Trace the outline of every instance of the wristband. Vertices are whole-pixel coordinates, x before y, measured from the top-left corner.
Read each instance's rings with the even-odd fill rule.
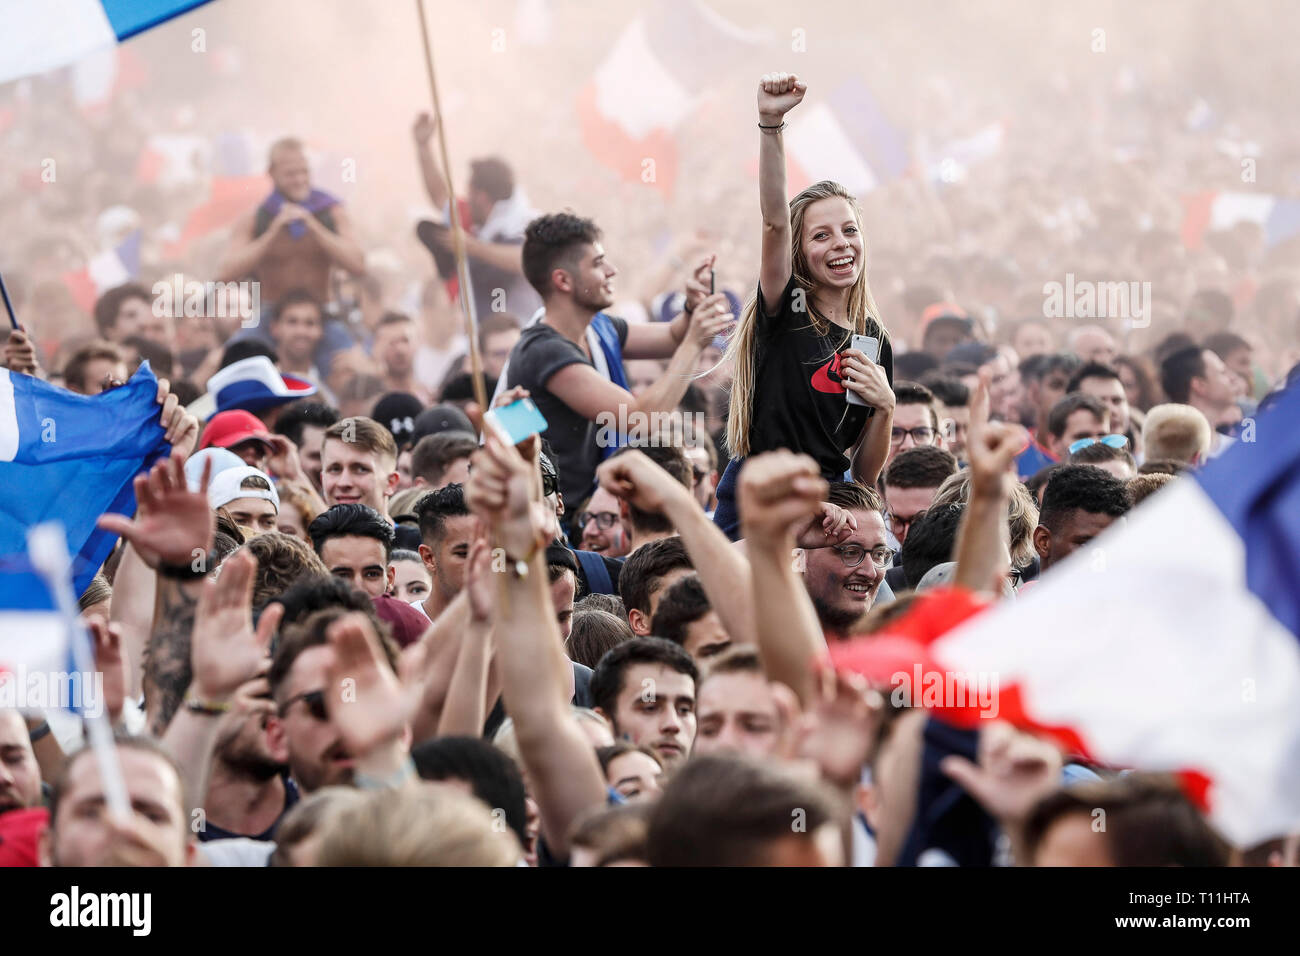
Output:
[[[229,712],[231,708],[230,702],[205,701],[192,696],[185,699],[185,706],[188,711],[203,716],[220,716]]]
[[[779,125],[773,126],[766,126],[760,123],[758,125],[758,129],[769,132],[778,132],[786,128],[787,124],[783,121]]]
[[[29,736],[30,742],[34,744],[51,733],[51,728],[48,720],[43,720],[42,723],[30,731]]]
[[[201,566],[204,570],[195,570],[194,563],[177,565],[160,561],[156,570],[159,575],[172,580],[185,581],[197,580],[206,576],[209,570],[217,565],[217,555],[215,550],[209,550],[204,557]]]

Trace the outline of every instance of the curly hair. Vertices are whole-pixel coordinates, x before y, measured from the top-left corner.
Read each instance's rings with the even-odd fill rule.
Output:
[[[253,593],[253,608],[257,610],[284,592],[288,587],[305,574],[329,575],[328,569],[307,543],[293,536],[279,532],[266,532],[250,540],[244,547],[252,553],[258,564]]]

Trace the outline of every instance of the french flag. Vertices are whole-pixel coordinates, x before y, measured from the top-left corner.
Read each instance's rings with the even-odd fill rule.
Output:
[[[1263,228],[1267,245],[1272,246],[1300,234],[1300,200],[1283,198],[1261,193],[1208,191],[1183,197],[1184,214],[1182,237],[1188,248],[1199,249],[1206,233],[1229,228],[1242,222],[1255,223]]]
[[[65,273],[62,278],[78,306],[87,313],[91,312],[98,297],[109,289],[128,282],[138,277],[140,269],[140,252],[142,233],[137,229],[127,234],[123,240],[113,247],[102,251],[91,257],[86,266],[81,269]]]
[[[986,608],[965,592],[945,591],[923,597],[890,635],[855,639],[831,650],[835,665],[887,681],[901,673],[925,685],[962,675],[967,685],[997,677],[996,717],[1053,737],[1070,751],[1104,766],[1174,774],[1225,837],[1241,848],[1300,830],[1300,428],[1300,387],[1291,387],[1257,421],[1255,442],[1240,441],[1194,476],[1180,478],[1053,570],[1022,597]],[[983,710],[967,699],[945,698],[935,711],[959,726],[979,727]]]
[[[857,196],[904,175],[910,163],[906,133],[894,124],[866,83],[854,77],[836,87],[826,99],[793,112],[784,138],[787,150],[787,172],[790,191],[795,194],[814,182],[829,179],[840,183]]]
[[[66,66],[201,5],[209,0],[41,0],[34,2],[8,0],[2,5],[3,28],[0,32],[0,83]]]
[[[698,0],[669,0],[653,7],[653,13],[636,17],[624,30],[578,95],[577,110],[582,141],[595,158],[625,181],[650,183],[670,197],[675,183],[678,159],[675,130],[697,106],[701,95],[732,67],[756,42],[756,37],[722,18]]]

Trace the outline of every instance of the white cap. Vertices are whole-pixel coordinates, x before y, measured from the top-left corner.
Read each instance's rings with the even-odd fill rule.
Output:
[[[218,474],[230,468],[245,467],[245,462],[239,456],[224,448],[210,447],[197,452],[187,459],[184,468],[188,489],[193,492],[199,490],[205,462],[211,458],[212,462],[210,480],[214,482]]]
[[[278,513],[280,506],[279,496],[274,484],[268,475],[258,469],[243,464],[241,467],[225,469],[213,477],[209,486],[208,495],[210,507],[214,509],[224,506],[235,500],[242,498],[257,498],[273,502]],[[260,477],[270,485],[269,491],[258,488],[241,488],[242,481],[250,477]]]

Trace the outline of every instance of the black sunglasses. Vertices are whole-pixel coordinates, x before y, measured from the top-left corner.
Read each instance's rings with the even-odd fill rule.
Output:
[[[285,702],[279,709],[279,716],[283,717],[295,702],[301,700],[306,703],[309,712],[313,718],[319,721],[326,721],[328,717],[325,702],[325,690],[315,690],[296,695]]]

